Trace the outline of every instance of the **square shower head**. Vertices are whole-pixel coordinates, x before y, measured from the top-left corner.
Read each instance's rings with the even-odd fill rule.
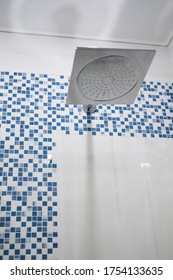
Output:
[[[76,51],[74,61],[70,83],[68,91],[67,104],[130,104],[134,103],[135,99],[155,54],[155,50],[127,49],[94,48],[90,48],[78,47]]]

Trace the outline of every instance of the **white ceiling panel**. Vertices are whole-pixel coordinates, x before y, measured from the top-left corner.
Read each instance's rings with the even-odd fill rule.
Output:
[[[83,38],[136,43],[162,45],[166,46],[172,38],[173,32],[173,0],[86,0],[5,0],[0,0],[0,31],[9,31],[29,33]]]

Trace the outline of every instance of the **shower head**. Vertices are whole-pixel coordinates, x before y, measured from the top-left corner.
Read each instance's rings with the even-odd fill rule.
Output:
[[[70,83],[68,91],[67,104],[133,104],[139,90],[150,65],[155,54],[155,50],[118,49],[96,48],[88,48],[78,47],[76,51],[74,61]]]

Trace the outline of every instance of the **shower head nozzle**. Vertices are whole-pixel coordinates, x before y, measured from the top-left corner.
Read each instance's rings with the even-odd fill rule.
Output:
[[[90,48],[77,48],[74,61],[70,84],[69,87],[67,101],[68,104],[132,104],[134,101],[153,58],[155,54],[154,50],[111,49]]]

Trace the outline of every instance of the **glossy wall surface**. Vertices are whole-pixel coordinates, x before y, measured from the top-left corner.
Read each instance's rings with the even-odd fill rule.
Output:
[[[173,112],[173,84],[169,83],[145,81],[142,85],[134,105],[120,106],[98,106],[97,112],[91,116],[85,114],[80,106],[66,105],[65,101],[68,84],[68,76],[17,72],[0,72],[0,209],[0,259],[173,259],[173,224],[172,220],[173,206],[172,164]]]
[[[173,227],[172,218],[173,208],[172,203],[173,199],[172,174],[172,161],[170,157],[173,157],[172,141],[168,139],[160,141],[155,139],[151,139],[122,137],[96,136],[87,135],[80,137],[72,136],[68,138],[62,135],[58,141],[60,149],[57,152],[56,157],[60,159],[59,174],[60,187],[59,192],[59,206],[61,210],[61,214],[59,217],[59,253],[62,259],[160,259],[173,259]]]

